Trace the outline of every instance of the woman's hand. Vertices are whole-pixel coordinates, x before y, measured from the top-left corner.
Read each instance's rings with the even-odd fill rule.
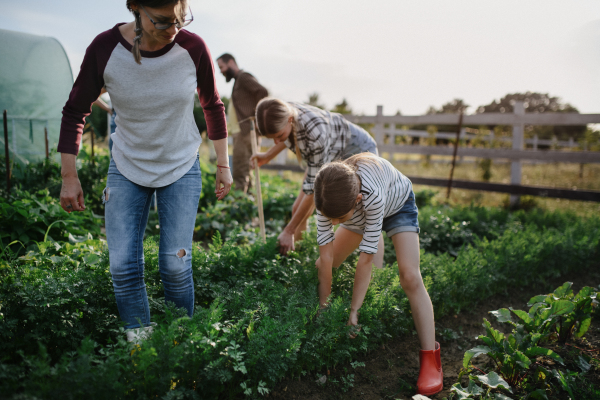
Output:
[[[255,168],[255,165],[259,165],[257,166],[260,167],[268,163],[270,159],[265,151],[264,153],[258,153],[251,156],[250,161],[251,168]]]
[[[63,177],[63,180],[60,195],[60,203],[63,209],[69,213],[73,211],[83,211],[86,209],[84,203],[84,196],[82,188],[79,180],[77,176],[72,177]]]
[[[228,150],[227,137],[222,139],[214,140],[213,143],[217,157],[217,167],[215,187],[215,193],[218,200],[222,200],[230,191],[233,181],[229,167]]]
[[[218,200],[222,200],[230,191],[233,181],[230,170],[231,169],[227,168],[217,166],[216,178],[215,187],[215,193]]]
[[[80,181],[79,181],[76,169],[76,156],[72,154],[61,153],[61,167],[62,185],[60,195],[60,203],[62,208],[69,213],[73,211],[83,211],[86,209],[84,203],[84,196]]]
[[[294,239],[294,232],[290,233],[286,227],[281,233],[278,237],[279,247],[280,254],[285,255],[290,251],[295,250]]]

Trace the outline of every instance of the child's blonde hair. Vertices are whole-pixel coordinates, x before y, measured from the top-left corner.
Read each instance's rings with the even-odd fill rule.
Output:
[[[381,168],[378,157],[371,153],[366,152],[352,156],[346,160],[333,162],[326,164],[320,169],[315,178],[314,189],[314,198],[316,209],[328,218],[339,218],[349,213],[356,205],[356,199],[360,191],[361,183],[357,173],[359,162],[371,163],[376,165]]]
[[[274,135],[282,130],[288,122],[289,118],[293,117],[292,128],[290,138],[294,144],[296,156],[299,163],[301,163],[302,157],[298,146],[296,134],[297,130],[296,123],[297,125],[298,110],[286,102],[275,98],[269,97],[263,99],[257,104],[255,117],[258,130],[260,135],[264,136],[269,135]]]

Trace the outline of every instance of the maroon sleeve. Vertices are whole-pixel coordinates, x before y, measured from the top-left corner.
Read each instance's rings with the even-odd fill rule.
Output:
[[[208,137],[212,140],[216,140],[228,138],[224,105],[220,98],[216,85],[214,65],[212,61],[210,52],[204,41],[197,35],[183,29],[176,37],[180,46],[186,49],[189,53],[196,66],[197,74],[197,87],[200,103],[203,109],[207,126]]]
[[[86,117],[91,113],[92,104],[98,97],[104,84],[103,73],[109,58],[118,41],[111,30],[104,32],[97,36],[87,49],[77,78],[67,101],[63,109],[63,114],[57,151],[63,153],[67,153],[77,155],[78,153]]]

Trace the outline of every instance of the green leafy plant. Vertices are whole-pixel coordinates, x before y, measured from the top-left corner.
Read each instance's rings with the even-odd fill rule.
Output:
[[[596,289],[591,287],[584,287],[576,295],[572,292],[572,282],[567,282],[547,296],[542,295],[533,297],[527,305],[532,307],[526,315],[522,312],[516,314],[524,322],[526,327],[531,327],[545,334],[555,335],[559,342],[563,344],[573,337],[581,338],[587,331],[591,323],[593,309],[598,305],[597,297],[598,293]]]
[[[89,210],[79,213],[68,213],[63,210],[57,198],[51,197],[47,189],[32,193],[18,190],[14,191],[17,198],[10,202],[0,197],[0,245],[4,253],[16,254],[23,249],[35,247],[37,242],[54,241],[68,238],[70,236],[86,236],[90,233],[95,236],[100,236],[100,220]]]
[[[0,361],[0,391],[10,398],[16,394],[46,398],[64,397],[111,398],[196,398],[257,397],[286,377],[303,376],[312,372],[320,374],[342,364],[398,335],[407,335],[414,329],[408,301],[400,285],[396,267],[376,269],[361,312],[362,330],[354,340],[347,338],[347,328],[355,254],[334,273],[331,306],[317,317],[318,308],[316,260],[319,252],[314,230],[309,231],[300,246],[286,258],[279,255],[275,237],[269,237],[266,244],[239,235],[243,230],[226,228],[224,237],[218,229],[210,243],[195,243],[192,250],[192,270],[194,279],[195,311],[192,318],[183,318],[181,312],[165,305],[159,265],[158,236],[147,237],[144,243],[145,280],[153,321],[158,323],[152,336],[135,348],[125,343],[119,320],[107,263],[108,254],[101,242],[59,242],[60,249],[49,241],[33,243],[22,258],[10,259],[0,271],[0,347],[0,352],[8,357]],[[442,210],[453,221],[467,221],[473,234],[469,244],[460,246],[456,256],[421,251],[421,272],[438,316],[457,312],[507,288],[521,286],[585,265],[596,258],[600,237],[596,220],[571,219],[550,213],[531,215],[474,207]],[[542,385],[537,374],[531,373],[522,380],[529,385]],[[489,395],[510,394],[499,387],[490,389]],[[421,211],[425,217],[438,211],[426,206]],[[343,371],[348,385],[353,371]],[[489,388],[479,381],[472,381],[486,392]],[[549,371],[546,379],[559,384]],[[50,229],[62,228],[60,222]]]
[[[489,321],[484,319],[486,334],[477,337],[485,343],[469,350],[464,354],[463,367],[459,379],[466,374],[469,378],[469,384],[465,389],[459,382],[454,385],[452,390],[457,399],[489,399],[506,398],[504,393],[490,393],[491,389],[501,388],[512,393],[512,387],[527,394],[526,398],[548,399],[544,390],[549,386],[551,377],[555,377],[561,388],[574,398],[572,381],[577,374],[563,372],[559,369],[549,370],[537,361],[540,357],[552,360],[559,365],[565,366],[565,360],[552,350],[541,345],[545,342],[556,339],[561,344],[567,335],[583,336],[590,325],[592,307],[595,303],[596,293],[593,288],[585,287],[575,296],[572,291],[570,282],[566,282],[549,295],[534,296],[528,303],[531,307],[529,312],[505,308],[490,312],[500,321],[514,326],[511,334],[506,335],[492,327]],[[487,355],[493,362],[493,370],[487,374],[471,364],[472,359],[483,354]],[[585,372],[589,369],[589,363],[580,356],[578,360],[581,367]],[[513,322],[511,312],[519,317],[519,322]],[[484,383],[489,388],[486,392],[477,383]]]

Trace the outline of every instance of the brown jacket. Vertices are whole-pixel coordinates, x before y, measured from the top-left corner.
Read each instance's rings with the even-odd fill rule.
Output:
[[[249,135],[251,126],[250,121],[246,119],[254,115],[257,103],[262,99],[268,96],[268,90],[260,84],[253,75],[242,70],[241,69],[235,78],[235,82],[233,88],[231,98],[232,99],[242,135]]]

